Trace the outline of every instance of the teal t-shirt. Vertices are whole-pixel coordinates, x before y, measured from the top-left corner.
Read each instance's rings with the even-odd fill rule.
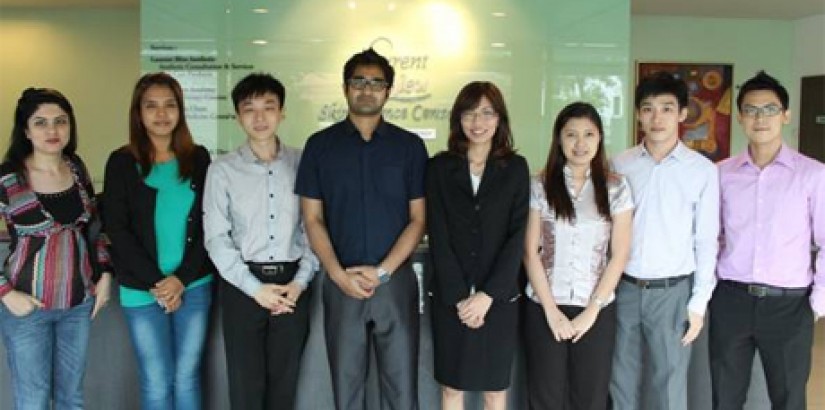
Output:
[[[176,159],[155,164],[145,180],[147,185],[157,190],[154,225],[155,229],[158,261],[161,272],[167,276],[174,273],[181,263],[185,249],[187,224],[189,213],[195,199],[195,194],[190,185],[190,180],[179,180],[178,163]],[[137,307],[157,303],[151,292],[120,286],[120,296],[122,307]],[[212,281],[211,274],[190,283],[186,288],[188,290]]]

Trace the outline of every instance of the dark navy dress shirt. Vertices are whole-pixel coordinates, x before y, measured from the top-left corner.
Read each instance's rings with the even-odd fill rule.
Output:
[[[424,144],[417,135],[382,120],[374,132],[370,141],[365,141],[351,121],[346,119],[314,134],[307,141],[297,174],[295,193],[303,197],[322,200],[324,208],[324,217],[331,241],[340,263],[345,267],[359,265],[377,265],[383,260],[409,222],[409,201],[424,197],[424,177],[428,156]]]

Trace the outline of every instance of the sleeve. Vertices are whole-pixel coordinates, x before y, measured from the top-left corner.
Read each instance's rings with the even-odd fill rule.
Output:
[[[315,199],[322,199],[323,191],[322,193],[319,171],[318,149],[317,136],[313,136],[308,140],[305,148],[301,156],[296,177],[295,188],[294,193],[300,196]]]
[[[220,275],[231,284],[252,298],[262,284],[250,271],[243,259],[240,251],[235,244],[231,236],[232,228],[232,221],[230,211],[230,205],[231,199],[228,192],[229,181],[220,163],[215,163],[208,169],[204,191],[203,210],[204,243],[207,250]]]
[[[424,197],[425,195],[425,177],[428,158],[428,154],[422,140],[417,136],[415,136],[415,144],[412,152],[412,156],[410,164],[410,170],[408,190],[408,198],[412,200]]]
[[[5,186],[0,186],[0,213],[5,223],[10,239],[14,233],[14,227],[11,223],[7,213],[8,199],[8,195]],[[1,298],[13,290],[13,287],[7,276],[7,259],[3,259],[0,263],[3,263],[0,267],[0,298]],[[9,252],[13,250],[13,245],[10,241],[9,246]]]
[[[442,169],[439,165],[439,157],[435,157],[428,163],[425,176],[426,199],[426,221],[428,229],[428,242],[433,264],[433,275],[435,279],[436,294],[444,305],[453,306],[460,301],[466,299],[470,293],[466,283],[463,279],[465,275],[450,245],[450,237],[446,214],[445,199],[442,194],[441,180]]]
[[[186,286],[197,279],[205,275],[204,265],[209,263],[207,252],[204,245],[203,222],[203,193],[206,173],[211,162],[208,151],[204,148],[198,145],[194,159],[196,167],[193,177],[198,179],[193,181],[196,189],[196,197],[189,215],[195,225],[190,228],[191,234],[180,265],[175,271],[175,275]]]
[[[610,212],[612,216],[634,208],[631,191],[626,179],[624,176],[616,176],[617,179],[614,185],[610,191]]]
[[[84,230],[90,257],[89,261],[93,270],[92,282],[97,283],[104,270],[111,270],[111,262],[108,247],[109,243],[108,238],[105,234],[103,226],[100,204],[94,190],[90,175],[82,159],[78,155],[73,155],[72,160],[77,167],[82,185],[92,202],[92,211],[90,220]]]
[[[121,280],[121,283],[127,283],[131,286],[139,286],[143,290],[151,289],[156,283],[164,278],[159,266],[148,253],[132,230],[131,218],[128,203],[131,199],[127,179],[129,162],[122,159],[119,152],[115,151],[110,156],[106,164],[104,180],[104,196],[105,210],[103,218],[108,238],[111,242],[111,256],[116,275],[120,277],[130,277],[127,281]],[[137,173],[136,169],[131,171]]]
[[[530,178],[530,193],[529,208],[543,213],[543,186],[539,176]]]
[[[302,251],[302,255],[299,262],[299,267],[294,279],[303,289],[306,289],[314,277],[316,271],[320,268],[320,263],[316,255],[312,252],[303,222],[302,221],[299,225],[300,234],[298,236],[299,245]]]
[[[821,317],[825,316],[825,167],[820,166],[818,174],[814,178],[813,189],[809,203],[810,208],[812,236],[814,244],[819,248],[815,262],[812,292],[810,298],[811,306],[817,317]]]
[[[692,294],[688,302],[688,310],[699,315],[704,315],[709,301],[716,285],[716,279],[715,270],[719,245],[718,240],[720,220],[719,216],[720,200],[718,169],[714,164],[708,164],[705,168],[705,182],[694,212],[694,248],[696,264]]]
[[[524,243],[527,221],[529,213],[530,180],[529,169],[525,160],[519,156],[512,164],[515,169],[517,186],[510,210],[508,229],[506,233],[507,237],[492,266],[492,273],[484,284],[481,289],[495,300],[502,301],[508,301],[518,290],[517,280],[514,279],[521,266],[524,252]]]

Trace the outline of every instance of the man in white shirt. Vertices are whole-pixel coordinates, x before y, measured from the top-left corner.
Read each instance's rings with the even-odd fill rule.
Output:
[[[618,327],[610,392],[615,410],[641,410],[642,364],[647,363],[651,380],[647,383],[654,398],[653,408],[660,410],[687,409],[687,375],[692,343],[703,327],[706,308],[716,283],[714,272],[718,247],[719,217],[719,194],[718,171],[712,162],[685,146],[679,139],[679,124],[687,117],[687,84],[671,74],[660,72],[645,78],[637,85],[635,99],[637,119],[645,137],[642,143],[616,156],[612,161],[615,171],[627,177],[635,202],[631,256],[616,292]]]

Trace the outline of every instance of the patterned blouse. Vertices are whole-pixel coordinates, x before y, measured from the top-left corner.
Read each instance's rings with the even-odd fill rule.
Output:
[[[557,220],[554,211],[549,205],[546,197],[541,175],[531,178],[531,189],[530,208],[540,211],[541,221],[541,259],[556,304],[586,307],[607,264],[612,224],[600,215],[596,204],[593,185],[589,175],[577,197],[574,193],[572,177],[569,168],[565,167],[564,172],[566,184],[573,202],[575,217],[571,223],[565,219]],[[633,208],[631,192],[624,177],[613,174],[608,179],[608,194],[611,216]],[[527,296],[539,304],[539,299],[529,283],[526,289]],[[607,302],[612,302],[615,295],[611,294]]]
[[[32,295],[43,303],[46,309],[65,309],[79,304],[94,294],[94,285],[109,259],[105,247],[105,239],[91,228],[91,222],[98,222],[93,189],[84,165],[77,156],[64,159],[71,170],[84,210],[71,224],[60,223],[46,210],[36,194],[8,164],[3,164],[0,173],[0,214],[4,219],[11,238],[10,253],[0,277],[0,298],[12,290],[16,290]],[[82,286],[84,291],[78,292],[77,286]],[[90,235],[95,237],[89,242]]]

